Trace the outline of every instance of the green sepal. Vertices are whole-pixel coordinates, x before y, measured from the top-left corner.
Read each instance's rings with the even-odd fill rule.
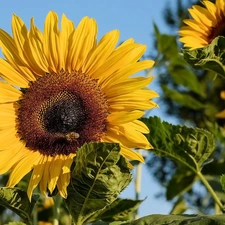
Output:
[[[200,69],[209,70],[214,72],[223,77],[225,77],[225,68],[224,64],[225,58],[225,37],[221,36],[219,36],[213,40],[210,44],[202,48],[200,48],[192,50],[188,49],[184,49],[182,53],[184,58],[192,67],[196,69]]]

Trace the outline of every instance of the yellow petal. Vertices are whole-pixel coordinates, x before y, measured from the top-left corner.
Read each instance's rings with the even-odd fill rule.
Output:
[[[144,112],[137,110],[135,110],[131,112],[123,111],[110,114],[109,115],[107,118],[107,122],[114,125],[118,125],[130,122],[135,120],[141,117],[145,114]]]
[[[28,80],[19,73],[7,62],[4,59],[0,58],[0,69],[1,67],[0,76],[1,77],[9,83],[15,86],[21,87],[23,88],[27,88],[29,83]]]
[[[90,19],[86,16],[80,23],[75,31],[71,35],[69,41],[69,51],[67,61],[67,65],[69,69],[77,71],[80,71],[82,66],[86,60],[87,56],[95,44],[96,40],[97,30],[97,25],[95,20],[94,19]]]
[[[61,21],[60,43],[60,63],[60,68],[62,68],[66,71],[65,66],[68,53],[71,50],[68,47],[68,41],[70,36],[74,30],[75,29],[74,24],[71,20],[69,20],[63,13]]]
[[[44,52],[49,64],[49,71],[52,72],[52,71],[57,73],[58,72],[62,69],[60,68],[59,67],[59,57],[60,53],[59,40],[59,32],[60,34],[58,27],[58,16],[55,12],[51,11],[50,11],[47,16],[45,21],[44,28],[43,44],[43,48]]]
[[[63,198],[67,198],[67,186],[69,185],[70,181],[70,173],[64,173],[66,174],[61,174],[57,182],[57,185],[59,193]]]
[[[8,150],[13,149],[13,146],[17,146],[18,148],[18,141],[19,143],[21,142],[19,136],[18,138],[17,129],[16,131],[15,127],[13,127],[11,128],[3,129],[2,131],[0,128],[0,151],[4,150]]]
[[[42,179],[40,181],[40,185],[39,185],[41,193],[45,196],[47,196],[47,193],[46,193],[48,186],[48,184],[50,180],[50,166],[53,159],[53,157],[49,156],[47,156],[45,160],[45,170],[43,172]]]
[[[37,75],[38,74],[42,74],[43,75],[47,72],[49,72],[48,67],[48,63],[46,57],[44,53],[43,46],[43,35],[40,31],[35,25],[34,23],[34,19],[32,17],[30,24],[29,40],[30,54],[32,57],[33,58],[32,61],[35,66]]]
[[[53,192],[56,186],[58,180],[62,172],[62,168],[64,163],[64,156],[60,155],[57,155],[54,157],[53,158],[49,168],[49,179],[48,188],[51,194]]]
[[[215,4],[211,3],[213,2],[207,1],[203,1],[203,3],[206,7],[207,9],[214,18],[215,20],[216,18],[216,8]]]
[[[25,156],[25,153],[23,153],[23,150],[25,146],[21,142],[17,141],[17,142],[14,146],[10,146],[10,148],[6,150],[0,150],[0,174],[3,174],[10,170],[21,158],[21,157]]]
[[[197,5],[194,5],[193,8],[204,23],[208,26],[215,26],[217,24],[217,20],[215,20],[215,19],[208,10],[204,8]]]
[[[146,78],[144,77],[138,77],[136,78],[132,78],[124,80],[120,83],[118,83],[107,89],[105,87],[103,88],[102,89],[104,93],[105,93],[108,98],[112,98],[121,95],[128,94],[145,87],[153,80],[153,77]]]
[[[101,86],[107,89],[111,86],[116,84],[129,77],[143,70],[149,69],[154,65],[154,61],[152,60],[144,60],[142,61],[127,65],[127,66],[121,68],[114,73],[113,76],[104,77],[106,78],[103,80],[101,80]]]
[[[40,154],[39,158],[39,162],[36,166],[35,164],[32,174],[30,178],[28,187],[27,192],[29,199],[31,200],[32,193],[33,191],[37,186],[40,182],[40,181],[42,178],[45,168],[45,163],[47,159],[47,157],[43,155]]]
[[[111,75],[119,69],[131,63],[137,62],[144,53],[146,49],[146,46],[138,44],[134,43],[136,44],[130,44],[120,48],[114,51],[108,58],[103,65],[98,68],[92,75],[92,77],[97,78],[103,79],[106,77]]]
[[[8,84],[1,81],[0,82],[0,91],[1,89],[0,96],[0,103],[14,102],[19,100],[20,99],[22,94],[21,93],[19,90],[13,87]]]
[[[106,60],[113,51],[118,41],[119,37],[119,32],[118,30],[114,30],[110,32],[109,32],[105,35],[102,38],[95,49],[91,52],[87,58],[87,60],[83,66],[82,70],[85,74],[92,75]]]
[[[7,186],[13,187],[17,184],[18,184],[20,180],[34,168],[34,166],[38,164],[40,160],[40,153],[38,152],[34,152],[30,150],[27,150],[24,146],[24,151],[26,151],[26,156],[18,160],[18,161],[13,167],[11,171],[10,176],[8,181]]]
[[[0,104],[0,130],[11,128],[15,127],[16,125],[16,113],[15,113],[17,105],[12,103],[8,103],[4,104]]]
[[[130,38],[125,41],[121,43],[123,44],[121,44],[116,48],[118,49],[124,46],[129,44],[134,43],[134,39],[132,38]]]
[[[144,163],[144,159],[141,154],[140,154],[137,152],[125,147],[125,146],[122,145],[121,148],[121,154],[126,158],[130,160],[137,160],[143,163]]]

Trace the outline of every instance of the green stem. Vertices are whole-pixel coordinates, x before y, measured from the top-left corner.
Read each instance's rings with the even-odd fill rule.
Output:
[[[197,174],[200,179],[207,189],[213,198],[215,202],[218,206],[223,213],[225,210],[224,206],[223,205],[214,191],[206,179],[200,171]]]
[[[53,225],[59,225],[59,213],[60,207],[62,200],[61,196],[57,195],[58,196],[54,197],[54,201],[53,216]]]
[[[139,200],[139,197],[141,189],[141,183],[142,167],[142,163],[138,163],[136,170],[135,185],[135,200]],[[135,212],[134,219],[138,219],[138,208]],[[141,154],[142,150],[138,150],[138,153]]]
[[[33,225],[37,225],[38,223],[38,215],[37,208],[37,204],[34,205],[33,214]]]

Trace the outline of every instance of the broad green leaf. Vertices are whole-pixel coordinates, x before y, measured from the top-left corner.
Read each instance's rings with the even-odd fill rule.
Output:
[[[225,77],[225,68],[224,64],[225,56],[225,37],[221,36],[215,38],[209,45],[203,48],[195,49],[196,50],[184,49],[183,52],[183,56],[186,61],[192,66],[197,69],[204,69],[212,71],[224,77]]]
[[[29,225],[32,224],[32,219],[31,217],[33,209],[35,204],[39,198],[39,195],[33,195],[30,203],[26,192],[17,188],[10,188],[2,187],[4,188],[0,188],[0,205],[1,205],[11,210],[18,215],[23,219],[25,223]]]
[[[144,200],[140,200],[122,199],[118,199],[115,201],[110,205],[101,211],[95,214],[94,215],[94,216],[89,219],[88,222],[96,221],[100,220],[107,221],[124,221],[131,220],[133,216],[133,213],[137,210],[139,206],[143,201]]]
[[[90,224],[95,225],[118,225],[127,224],[127,222],[125,221],[120,221],[108,222],[98,221]]]
[[[203,129],[198,128],[194,128],[178,125],[173,125],[166,122],[162,122],[159,117],[152,117],[148,118],[144,118],[142,121],[148,126],[150,130],[150,134],[145,135],[154,148],[153,151],[156,155],[168,157],[182,164],[187,167],[191,170],[196,173],[200,171],[203,164],[209,157],[215,149],[215,137],[209,132]]]
[[[188,224],[195,225],[224,225],[225,223],[225,215],[212,215],[208,216],[188,215],[164,215],[157,214],[153,215],[147,216],[131,222],[126,223],[123,225],[190,225]]]
[[[196,180],[196,175],[192,170],[188,169],[186,168],[188,167],[179,166],[175,173],[170,180],[167,186],[166,192],[166,196],[167,200],[170,200],[177,196],[178,196],[188,191]]]
[[[186,66],[182,65],[178,65],[173,63],[168,67],[171,77],[176,84],[181,85],[182,85],[192,91],[203,97],[205,96],[204,90],[203,89],[197,78],[197,76],[189,69]]]
[[[188,208],[187,206],[184,198],[181,197],[177,199],[177,200],[174,204],[173,208],[170,213],[171,214],[181,214],[185,212]]]
[[[225,174],[223,174],[222,176],[221,174],[220,181],[223,191],[225,191]]]
[[[165,96],[173,100],[179,104],[188,108],[190,108],[196,110],[200,110],[205,108],[205,105],[200,102],[188,94],[184,94],[177,91],[173,90],[169,88],[165,85],[162,85],[162,88],[164,92]]]
[[[83,145],[78,151],[74,160],[75,164],[74,170],[71,173],[71,181],[68,187],[68,196],[65,200],[68,209],[77,225],[82,224],[88,220],[93,214],[103,209],[113,203],[117,198],[120,193],[131,181],[131,175],[130,170],[127,166],[127,161],[120,154],[120,146],[116,143],[91,143]]]

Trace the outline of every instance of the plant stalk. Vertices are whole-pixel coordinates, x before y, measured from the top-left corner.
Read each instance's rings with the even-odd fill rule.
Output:
[[[53,225],[59,225],[59,215],[60,207],[62,199],[61,196],[58,196],[54,197],[54,206],[53,211],[54,209],[53,214]]]
[[[225,209],[223,205],[219,199],[215,192],[210,185],[206,179],[201,172],[200,170],[197,174],[200,179],[205,186],[206,188],[213,198],[215,202],[223,213],[225,212]]]
[[[142,163],[138,163],[136,170],[135,185],[135,200],[139,200],[141,189],[141,185],[142,169]],[[138,219],[138,208],[135,212],[134,217],[134,219]],[[138,153],[141,154],[142,150],[138,150]]]

